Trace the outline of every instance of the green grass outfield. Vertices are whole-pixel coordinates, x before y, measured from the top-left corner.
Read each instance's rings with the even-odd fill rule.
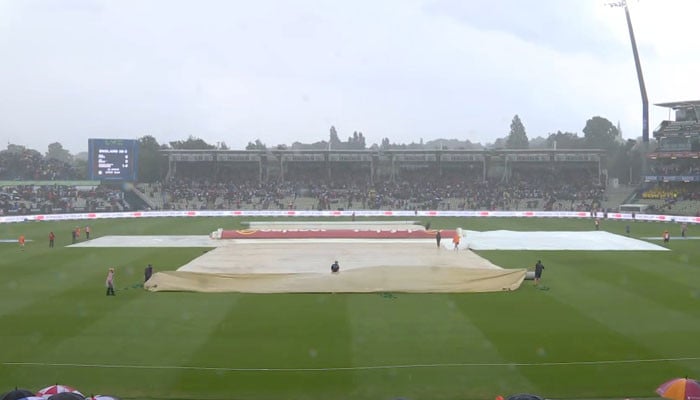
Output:
[[[542,282],[549,290],[536,289],[528,280],[517,292],[481,294],[235,294],[151,293],[139,288],[145,264],[153,262],[156,270],[174,269],[203,253],[202,248],[67,248],[75,221],[59,222],[33,222],[0,225],[0,239],[16,239],[22,232],[31,241],[23,252],[16,243],[0,243],[0,392],[19,386],[35,390],[57,382],[74,386],[88,394],[110,394],[126,399],[448,399],[493,399],[496,395],[529,392],[556,399],[653,398],[656,386],[673,377],[700,377],[700,241],[672,239],[669,252],[521,251],[484,251],[479,254],[504,267],[524,267],[541,258],[546,266]],[[241,218],[165,218],[91,221],[94,236],[129,234],[207,234],[219,227],[239,228]],[[431,228],[539,230],[592,230],[591,220],[551,219],[493,219],[431,218]],[[659,236],[666,227],[677,236],[679,224],[632,223],[632,236]],[[109,266],[116,266],[117,297],[105,297],[104,280]],[[626,222],[602,221],[601,228],[622,235]],[[49,250],[47,236],[52,229],[57,235],[56,248]],[[689,236],[700,236],[700,226],[690,226]]]

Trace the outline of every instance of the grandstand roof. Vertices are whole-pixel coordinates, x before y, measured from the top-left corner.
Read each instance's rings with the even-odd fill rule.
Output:
[[[671,108],[673,109],[686,108],[700,107],[700,100],[694,100],[692,101],[683,101],[663,103],[656,103],[655,105],[657,106]]]
[[[534,148],[532,149],[384,149],[380,150],[374,149],[307,149],[299,150],[295,149],[235,150],[211,149],[160,149],[159,152],[168,154],[187,153],[185,154],[197,153],[214,154],[212,153],[231,154],[260,154],[271,153],[292,154],[347,153],[363,154],[380,153],[411,154],[418,153],[422,154],[439,152],[437,153],[482,154],[517,154],[548,153],[558,154],[569,153],[605,153],[604,149],[570,149]]]

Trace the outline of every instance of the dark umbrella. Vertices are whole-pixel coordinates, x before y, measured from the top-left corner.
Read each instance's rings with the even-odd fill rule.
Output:
[[[116,397],[103,395],[95,395],[97,396],[92,396],[85,399],[86,400],[120,400]]]
[[[84,400],[85,398],[81,394],[73,392],[63,392],[55,394],[48,398],[48,400]]]
[[[28,397],[33,396],[34,396],[34,392],[24,389],[17,389],[17,388],[1,395],[0,396],[0,400],[17,400]]]
[[[511,396],[506,399],[509,400],[542,400],[544,399],[539,396],[531,394],[517,394]]]

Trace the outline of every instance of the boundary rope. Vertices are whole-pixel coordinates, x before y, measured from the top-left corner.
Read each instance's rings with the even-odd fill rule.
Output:
[[[526,362],[480,363],[447,363],[425,364],[370,365],[364,366],[288,368],[260,367],[247,368],[239,367],[174,366],[160,365],[99,364],[63,363],[39,362],[2,362],[1,365],[8,366],[64,367],[79,368],[131,369],[174,370],[233,372],[320,372],[401,369],[448,368],[471,367],[529,367],[605,365],[647,363],[675,362],[684,361],[699,361],[700,357],[679,357],[675,358],[664,358],[642,359],[614,360],[583,361],[530,363]]]

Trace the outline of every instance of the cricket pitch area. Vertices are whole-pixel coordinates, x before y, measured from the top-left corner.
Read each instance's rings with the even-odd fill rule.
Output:
[[[435,231],[426,231],[424,227],[408,223],[386,223],[308,222],[278,222],[255,223],[247,230],[215,232],[211,235],[229,239],[214,239],[204,236],[172,236],[102,237],[74,246],[105,247],[204,247],[214,248],[174,271],[157,272],[145,285],[146,290],[156,291],[238,292],[247,293],[359,293],[382,292],[440,293],[512,291],[520,287],[526,276],[527,268],[503,269],[470,250],[502,249],[549,250],[568,249],[567,244],[577,250],[668,250],[654,244],[605,232],[521,232],[503,231],[481,232],[444,230],[440,247],[436,246]],[[464,235],[456,251],[452,242],[452,235],[459,231]],[[340,265],[340,273],[331,273],[330,266],[336,259]]]

